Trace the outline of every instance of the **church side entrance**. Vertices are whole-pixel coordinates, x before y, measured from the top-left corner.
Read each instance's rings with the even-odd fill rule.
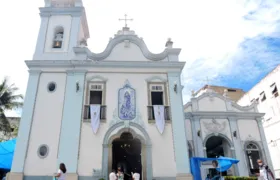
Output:
[[[206,156],[209,158],[217,158],[220,156],[228,157],[232,157],[231,146],[227,139],[224,138],[220,136],[211,136],[206,142]],[[211,168],[210,170],[209,168],[209,173],[211,177],[213,177],[218,173],[219,175],[219,173],[215,168]],[[229,174],[227,172],[223,172],[222,175],[225,176]]]
[[[137,172],[141,175],[142,175],[142,161],[141,153],[142,149],[141,141],[138,139],[133,137],[133,135],[129,132],[123,132],[120,137],[120,138],[115,139],[112,143],[112,169],[117,170],[120,166],[122,170],[125,176],[124,175],[124,180],[132,180],[132,173]],[[140,179],[142,179],[142,176],[141,177]]]

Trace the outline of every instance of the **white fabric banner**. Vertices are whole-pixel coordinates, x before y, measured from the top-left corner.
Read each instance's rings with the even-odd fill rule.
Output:
[[[100,110],[101,106],[99,105],[90,105],[91,121],[91,125],[94,133],[96,134],[100,125]]]
[[[162,105],[153,105],[154,114],[156,125],[161,135],[163,133],[165,126],[165,121],[164,110],[164,106]]]

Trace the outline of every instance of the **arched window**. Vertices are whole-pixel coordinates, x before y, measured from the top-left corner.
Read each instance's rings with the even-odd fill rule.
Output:
[[[58,27],[55,29],[53,43],[53,48],[62,48],[63,39],[64,31],[63,27]]]
[[[258,172],[259,166],[258,168],[257,160],[261,158],[260,156],[260,152],[258,147],[255,143],[251,142],[247,144],[246,145],[246,151],[245,149],[246,153],[248,162],[248,164],[250,171],[251,174],[256,174],[254,173]]]

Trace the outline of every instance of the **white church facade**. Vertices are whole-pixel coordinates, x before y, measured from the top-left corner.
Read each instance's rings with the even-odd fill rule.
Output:
[[[241,107],[215,94],[204,94],[200,97],[194,98],[184,108],[182,99],[181,72],[186,63],[178,61],[181,49],[173,48],[173,43],[170,39],[166,42],[164,52],[157,54],[151,53],[142,39],[137,36],[135,32],[126,27],[119,31],[109,42],[105,50],[100,53],[94,53],[87,48],[86,42],[89,36],[86,14],[81,0],[45,0],[45,7],[40,8],[41,25],[33,60],[26,61],[29,71],[29,77],[23,110],[12,168],[7,180],[19,180],[50,179],[57,170],[60,163],[65,163],[67,168],[67,180],[90,180],[103,178],[107,179],[110,172],[120,166],[128,177],[131,172],[140,171],[142,180],[163,179],[192,179],[190,169],[189,156],[207,156],[210,152],[207,141],[211,139],[218,143],[222,141],[224,155],[240,159],[240,163],[232,169],[232,174],[245,176],[249,174],[248,164],[243,147],[247,145],[256,145],[250,148],[258,148],[260,157],[270,162],[262,129],[259,122],[263,115],[256,112],[255,107]]]
[[[185,138],[184,114],[182,98],[182,87],[180,81],[180,75],[185,63],[178,60],[178,56],[181,50],[172,47],[172,41],[168,40],[162,53],[154,54],[149,51],[143,40],[127,27],[119,31],[109,42],[105,50],[101,53],[93,53],[86,46],[86,41],[89,37],[87,22],[85,11],[80,0],[67,1],[58,0],[56,1],[46,1],[45,7],[40,8],[41,25],[33,60],[26,61],[29,71],[29,77],[17,143],[11,172],[8,178],[15,180],[50,179],[57,170],[60,163],[65,163],[67,170],[67,180],[107,179],[110,172],[120,166],[127,175],[136,170],[140,172],[142,179],[193,179],[190,173],[187,142]]]

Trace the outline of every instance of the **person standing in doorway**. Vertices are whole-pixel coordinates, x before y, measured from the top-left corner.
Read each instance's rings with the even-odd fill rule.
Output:
[[[140,180],[140,173],[139,175],[138,170],[136,170],[133,175],[133,180]]]
[[[55,175],[55,178],[58,180],[65,180],[66,175],[66,171],[67,171],[66,167],[64,163],[61,163],[59,167],[58,173]]]
[[[117,178],[115,170],[113,169],[111,173],[109,175],[109,180],[117,180]]]
[[[117,178],[119,180],[124,180],[124,175],[121,169],[121,167],[118,167]]]

